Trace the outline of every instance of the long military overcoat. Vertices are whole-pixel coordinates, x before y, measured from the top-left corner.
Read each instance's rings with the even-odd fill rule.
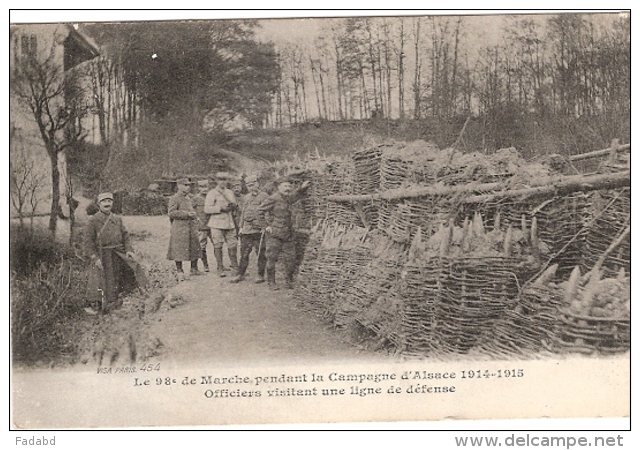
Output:
[[[190,261],[197,260],[200,255],[200,251],[198,233],[198,219],[189,217],[189,213],[194,211],[192,204],[192,198],[189,194],[185,194],[178,192],[169,199],[168,208],[168,214],[171,222],[169,246],[167,255],[167,259],[177,261]]]

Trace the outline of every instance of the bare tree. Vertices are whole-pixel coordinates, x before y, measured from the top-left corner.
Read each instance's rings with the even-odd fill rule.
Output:
[[[414,20],[413,36],[414,40],[414,74],[412,88],[413,88],[414,104],[414,119],[420,119],[421,115],[421,70],[420,47],[421,49],[420,33],[421,17],[415,17]]]
[[[30,218],[30,227],[33,231],[33,220],[39,200],[38,193],[44,181],[44,174],[39,170],[35,160],[26,155],[24,146],[20,138],[18,131],[12,124],[10,127],[10,195],[11,203],[17,213],[21,226],[24,226],[24,220],[27,213]],[[29,206],[29,211],[24,210]]]
[[[405,39],[404,24],[404,18],[400,17],[399,43],[399,47],[396,53],[398,69],[398,99],[399,117],[401,120],[404,119],[404,61],[405,57],[404,50]]]
[[[82,138],[83,131],[79,124],[86,111],[86,104],[82,103],[83,93],[78,72],[72,69],[66,72],[56,58],[56,39],[50,49],[43,53],[20,56],[10,80],[10,89],[16,100],[26,105],[38,127],[39,133],[49,158],[51,169],[52,195],[50,211],[49,229],[53,232],[57,229],[57,218],[60,211],[60,173],[58,165],[60,153]]]

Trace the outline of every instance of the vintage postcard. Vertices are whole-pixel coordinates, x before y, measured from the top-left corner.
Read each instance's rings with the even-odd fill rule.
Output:
[[[260,10],[223,16],[212,12],[168,11],[128,16],[12,17],[10,25],[10,173],[11,430],[210,429],[232,427],[392,428],[401,422],[411,429],[629,429],[630,425],[631,76],[630,11],[536,13],[415,11],[353,15],[308,12],[284,17]],[[591,419],[617,419],[612,426]]]

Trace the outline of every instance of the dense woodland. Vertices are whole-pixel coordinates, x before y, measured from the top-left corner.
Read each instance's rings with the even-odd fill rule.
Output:
[[[107,167],[118,153],[125,153],[128,161],[159,159],[165,162],[156,171],[171,172],[191,159],[185,153],[194,153],[192,166],[201,167],[214,142],[230,131],[280,129],[312,122],[378,120],[393,122],[429,120],[460,128],[469,116],[482,130],[470,147],[490,152],[503,145],[525,148],[530,134],[543,133],[547,122],[560,122],[566,125],[546,139],[559,140],[568,128],[580,128],[582,151],[594,149],[617,138],[626,143],[630,137],[630,15],[614,13],[498,16],[485,17],[469,16],[369,17],[322,19],[315,38],[289,42],[270,38],[261,25],[267,21],[245,20],[90,24],[85,29],[105,51],[90,67],[95,111],[99,113],[103,146],[98,153]],[[504,139],[505,131],[513,131]]]
[[[112,122],[125,125],[141,115],[156,118],[185,114],[199,125],[208,117],[213,127],[220,126],[240,115],[253,127],[267,126],[278,127],[315,120],[344,120],[376,117],[395,118],[447,117],[462,114],[490,114],[506,108],[525,113],[572,115],[618,115],[630,110],[630,16],[611,14],[563,14],[548,16],[475,17],[453,16],[323,19],[322,32],[311,42],[266,42],[262,34],[258,40],[260,21],[157,22],[89,25],[88,30],[105,49],[103,57],[95,62],[92,69],[96,108],[105,113],[104,133]],[[120,97],[114,95],[113,86],[124,86]],[[500,37],[482,38],[487,29]]]

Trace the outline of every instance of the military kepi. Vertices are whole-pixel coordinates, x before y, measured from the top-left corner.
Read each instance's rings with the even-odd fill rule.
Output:
[[[103,192],[105,193],[100,193],[97,198],[98,203],[106,199],[114,200],[113,194],[109,192]]]

